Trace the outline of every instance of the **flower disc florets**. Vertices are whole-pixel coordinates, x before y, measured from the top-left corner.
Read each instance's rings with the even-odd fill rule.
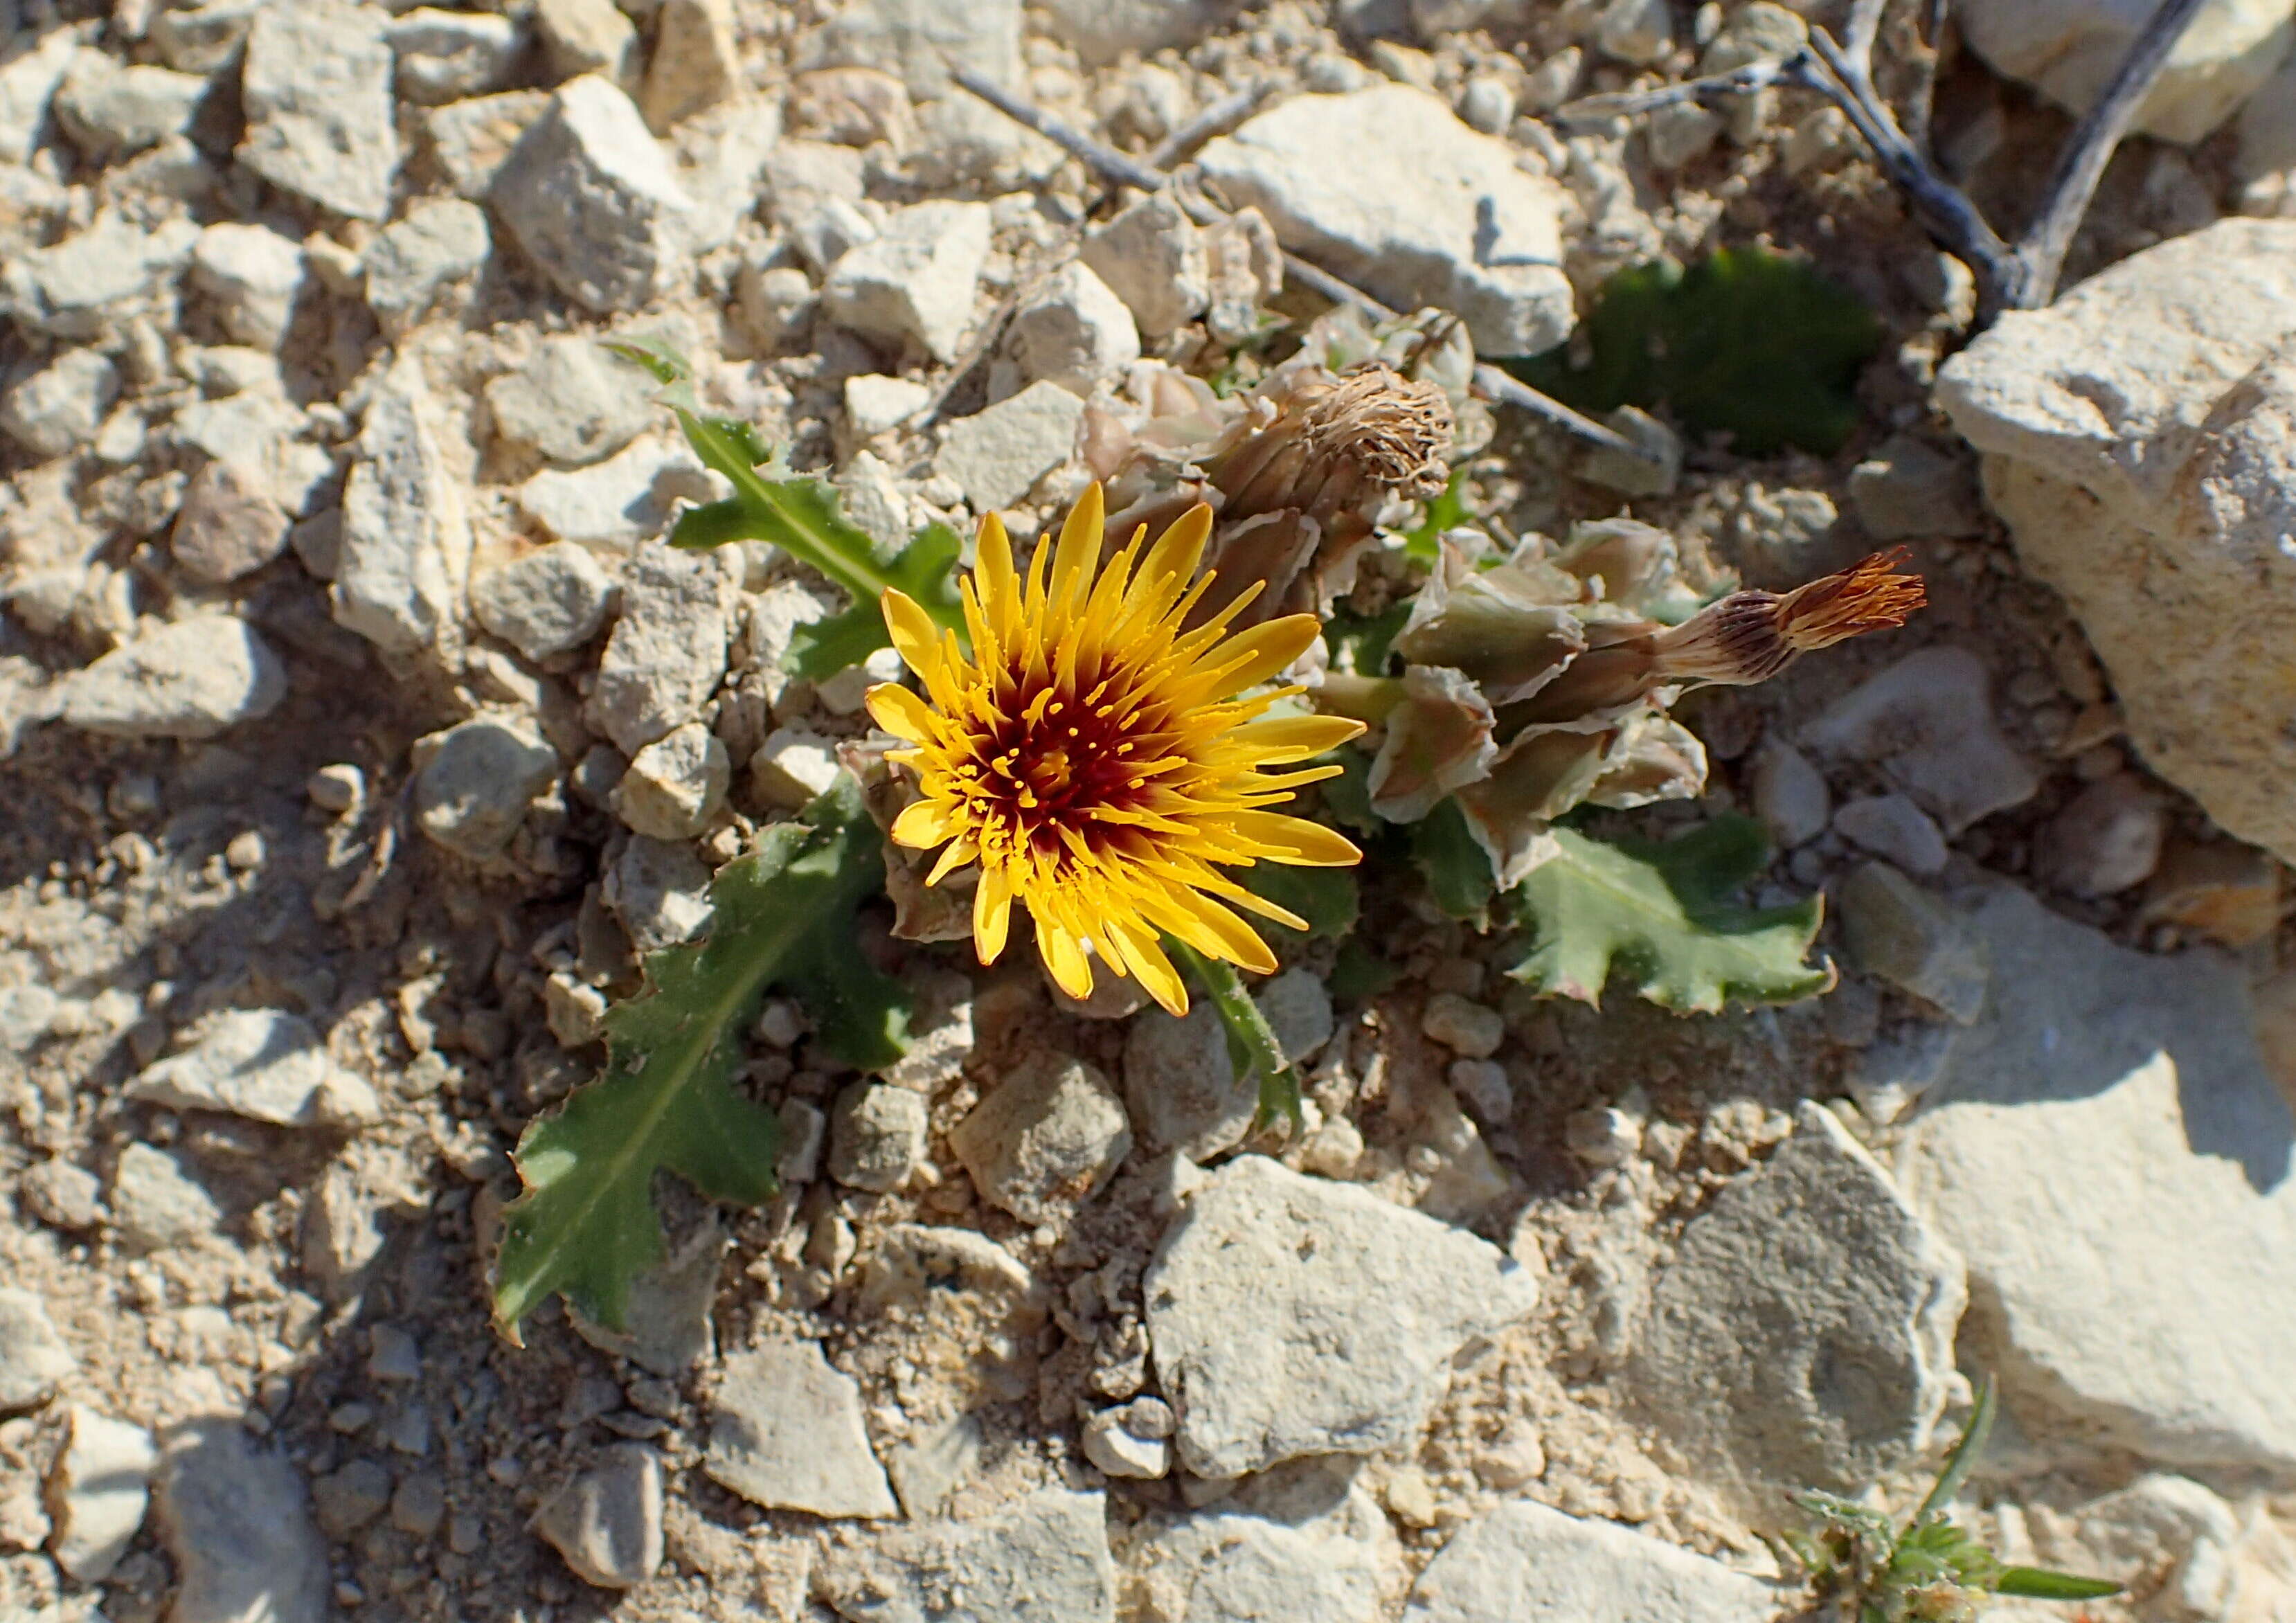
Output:
[[[1193,508],[1144,551],[1144,529],[1100,569],[1104,507],[1097,484],[1074,507],[1055,545],[1038,547],[1023,586],[998,519],[983,521],[975,570],[961,588],[972,653],[905,594],[888,590],[882,604],[897,650],[924,686],[923,697],[894,683],[877,685],[867,696],[872,717],[908,745],[888,757],[914,771],[922,795],[893,824],[895,842],[919,849],[946,846],[927,883],[977,863],[972,933],[982,963],[1003,952],[1014,901],[1027,907],[1046,966],[1062,990],[1082,998],[1094,988],[1093,960],[1138,980],[1168,1011],[1185,1012],[1188,994],[1159,941],[1166,933],[1206,955],[1263,973],[1275,967],[1267,944],[1227,904],[1299,929],[1304,922],[1253,895],[1221,869],[1265,860],[1302,865],[1350,865],[1361,853],[1323,825],[1268,810],[1339,767],[1264,772],[1323,753],[1363,730],[1342,717],[1267,714],[1297,687],[1237,697],[1288,668],[1321,633],[1313,616],[1292,615],[1227,635],[1249,593],[1193,627],[1186,624],[1210,586],[1196,574],[1211,524],[1210,508]]]

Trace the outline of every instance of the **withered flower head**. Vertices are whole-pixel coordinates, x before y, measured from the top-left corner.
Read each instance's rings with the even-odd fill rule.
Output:
[[[1910,556],[1903,546],[1870,555],[1849,570],[1825,576],[1783,594],[1751,589],[1731,594],[1680,625],[1652,638],[1656,674],[1661,682],[1697,681],[1735,685],[1758,684],[1779,674],[1797,655],[1830,646],[1867,632],[1899,627],[1927,601],[1921,577],[1897,572]]]
[[[1357,555],[1372,536],[1378,513],[1391,497],[1424,498],[1445,488],[1457,426],[1452,406],[1440,387],[1406,376],[1382,360],[1367,360],[1336,373],[1315,364],[1287,364],[1250,395],[1150,422],[1136,431],[1102,422],[1109,443],[1095,458],[1109,472],[1120,505],[1109,522],[1114,545],[1141,523],[1159,530],[1200,501],[1210,504],[1218,517],[1203,564],[1223,582],[1197,606],[1200,617],[1225,609],[1245,585],[1265,581],[1266,589],[1236,622],[1240,629],[1286,611],[1324,611],[1352,586]]]
[[[1327,523],[1373,495],[1377,505],[1392,494],[1415,499],[1440,493],[1447,480],[1454,421],[1449,403],[1435,385],[1409,380],[1381,360],[1358,363],[1335,379],[1319,371],[1300,373],[1290,389],[1274,396],[1275,419],[1205,463],[1211,481],[1227,498],[1221,513],[1230,519],[1288,508],[1300,509]]]

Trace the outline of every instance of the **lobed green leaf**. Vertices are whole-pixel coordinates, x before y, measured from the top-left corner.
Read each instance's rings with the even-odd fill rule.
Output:
[[[869,967],[856,947],[855,908],[882,884],[880,836],[851,778],[843,775],[796,821],[767,827],[751,851],[718,872],[709,891],[714,914],[707,939],[656,954],[646,963],[648,990],[607,1013],[608,1062],[603,1076],[528,1127],[514,1155],[526,1190],[505,1209],[493,1291],[496,1326],[515,1343],[521,1322],[554,1291],[608,1328],[622,1328],[630,1280],[662,1258],[665,1241],[651,1193],[657,1171],[675,1172],[712,1200],[751,1206],[773,1195],[780,1134],[775,1115],[734,1086],[743,1040],[770,987],[788,984],[805,1000],[826,1046],[852,1063],[875,1067],[897,1058],[906,1043],[906,998],[898,982]]]
[[[1669,406],[1695,430],[1728,430],[1740,454],[1766,456],[1791,445],[1828,455],[1848,439],[1858,419],[1855,390],[1858,372],[1881,345],[1881,325],[1860,300],[1802,259],[1751,247],[1720,250],[1685,269],[1665,259],[1622,270],[1607,280],[1581,327],[1583,362],[1574,364],[1570,346],[1506,364],[1516,375],[1585,412],[1606,413],[1621,406]]]
[[[773,543],[846,590],[853,602],[845,612],[802,630],[791,645],[791,669],[818,679],[859,661],[890,643],[878,604],[886,588],[898,589],[919,602],[937,624],[966,636],[954,572],[962,544],[947,525],[929,525],[889,561],[880,561],[876,542],[842,514],[835,488],[816,478],[791,475],[768,477],[758,471],[770,462],[770,451],[750,424],[706,414],[693,390],[691,366],[678,353],[654,340],[637,339],[609,342],[607,348],[646,368],[663,386],[655,398],[673,411],[697,457],[734,487],[733,496],[687,509],[672,528],[668,541],[680,548],[706,549],[750,538]]]
[[[1604,842],[1568,829],[1553,830],[1562,851],[1533,870],[1515,894],[1518,918],[1529,935],[1529,949],[1509,974],[1540,992],[1595,1004],[1614,972],[1628,976],[1644,998],[1677,1012],[1716,1012],[1730,1003],[1779,1004],[1821,993],[1833,984],[1833,970],[1805,962],[1822,919],[1822,898],[1772,908],[1745,908],[1729,898],[1764,865],[1767,842],[1759,825],[1746,818],[1725,816],[1669,842]]]

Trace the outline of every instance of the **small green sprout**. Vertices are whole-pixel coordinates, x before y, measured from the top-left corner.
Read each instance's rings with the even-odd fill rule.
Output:
[[[1998,1405],[1994,1383],[1987,1380],[1966,1429],[1922,1504],[1902,1525],[1858,1503],[1814,1490],[1793,1496],[1795,1504],[1816,1519],[1806,1532],[1787,1535],[1784,1541],[1823,1595],[1835,1599],[1857,1623],[1974,1623],[1988,1595],[2076,1601],[2107,1597],[2121,1592],[2119,1583],[2004,1563],[1973,1537],[1946,1514],[1988,1438]]]

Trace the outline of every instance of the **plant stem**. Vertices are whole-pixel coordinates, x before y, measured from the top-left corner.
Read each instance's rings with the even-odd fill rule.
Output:
[[[1232,964],[1208,957],[1169,935],[1163,941],[1168,951],[1203,988],[1226,1027],[1232,1062],[1239,1072],[1257,1077],[1258,1105],[1251,1130],[1257,1133],[1282,1116],[1288,1121],[1290,1135],[1296,1138],[1305,1132],[1299,1077],[1283,1054],[1280,1043]]]

